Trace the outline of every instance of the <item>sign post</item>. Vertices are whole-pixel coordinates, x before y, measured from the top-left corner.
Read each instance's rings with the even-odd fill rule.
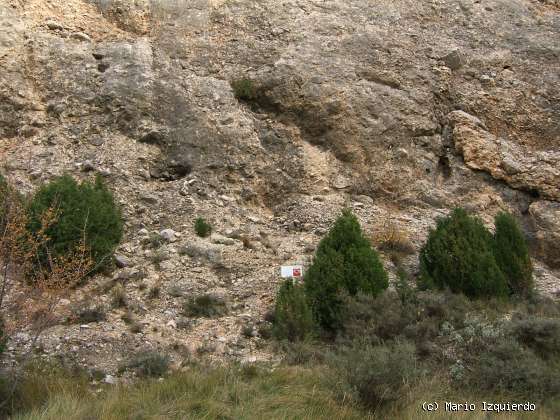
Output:
[[[284,278],[290,278],[299,279],[301,280],[303,276],[303,266],[301,265],[295,265],[291,266],[281,266],[281,277]]]

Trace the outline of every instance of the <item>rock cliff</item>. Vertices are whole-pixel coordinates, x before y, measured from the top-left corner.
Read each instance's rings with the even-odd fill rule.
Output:
[[[82,178],[97,172],[108,179],[124,208],[127,238],[118,251],[123,261],[115,277],[123,279],[136,315],[145,328],[138,334],[130,334],[114,310],[107,321],[93,327],[57,326],[43,338],[47,354],[72,349],[87,363],[115,364],[107,355],[122,354],[133,347],[187,345],[191,350],[212,348],[217,357],[268,358],[255,329],[274,298],[280,264],[309,260],[320,237],[343,206],[350,205],[373,237],[389,223],[407,234],[418,251],[435,219],[457,206],[466,207],[490,223],[499,210],[509,210],[521,219],[534,253],[538,286],[549,295],[560,291],[560,15],[558,0],[397,0],[265,0],[257,2],[242,0],[1,0],[0,5],[0,149],[2,170],[23,192],[66,171]],[[185,327],[180,316],[180,296],[212,292],[228,303],[229,313],[219,319],[199,320]],[[196,240],[191,223],[200,215],[211,221],[218,233],[209,240]],[[153,263],[155,252],[142,246],[150,232],[167,231],[166,242],[158,252],[159,270]],[[75,300],[89,303],[94,289],[105,280],[101,278],[76,293]],[[250,80],[250,95],[235,95],[232,82]],[[146,300],[146,287],[162,289],[159,299]],[[239,334],[245,325],[255,326],[254,337]],[[417,268],[414,254],[406,261],[412,272]],[[109,304],[110,296],[101,292],[100,302]]]

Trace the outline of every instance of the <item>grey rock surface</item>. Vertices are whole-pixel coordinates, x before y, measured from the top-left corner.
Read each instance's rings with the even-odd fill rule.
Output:
[[[558,202],[560,179],[560,12],[556,2],[524,0],[435,0],[428,2],[405,0],[284,0],[197,0],[119,1],[51,0],[47,8],[43,0],[0,1],[0,170],[24,194],[63,172],[85,180],[102,173],[115,193],[126,221],[124,242],[118,251],[127,257],[115,279],[125,289],[132,313],[144,329],[132,335],[122,320],[123,311],[111,307],[111,292],[101,275],[76,292],[60,309],[68,316],[74,304],[95,302],[107,309],[107,319],[81,330],[79,325],[57,325],[47,331],[40,343],[50,356],[75,349],[77,359],[115,373],[119,360],[140,347],[170,351],[178,341],[194,352],[200,347],[215,349],[212,357],[262,360],[273,356],[258,344],[258,337],[239,339],[244,322],[260,323],[272,305],[279,284],[278,267],[282,264],[310,261],[314,248],[344,206],[351,206],[374,243],[391,223],[406,234],[415,252],[404,263],[413,276],[418,269],[417,254],[435,220],[457,206],[467,207],[491,227],[494,215],[505,209],[517,215],[529,239],[537,270],[536,284],[543,293],[552,294],[560,287]],[[232,310],[220,318],[179,320],[185,296],[195,296],[224,290]],[[205,240],[197,237],[192,227],[197,217],[205,217],[219,234]],[[250,81],[250,95],[241,95],[231,85],[244,78]],[[24,349],[30,342],[14,334],[13,348]],[[396,268],[386,255],[383,260],[393,280]],[[171,227],[182,235],[161,235]]]

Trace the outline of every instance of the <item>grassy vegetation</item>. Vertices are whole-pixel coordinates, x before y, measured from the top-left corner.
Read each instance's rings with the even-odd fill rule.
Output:
[[[44,368],[31,371],[20,385],[13,405],[14,409],[27,408],[11,417],[15,420],[44,420],[73,419],[80,420],[163,419],[363,419],[449,419],[451,414],[441,410],[434,413],[423,412],[421,406],[424,401],[439,401],[474,402],[480,408],[483,401],[512,401],[507,395],[457,391],[440,377],[425,378],[403,396],[398,404],[372,411],[367,411],[334,390],[324,366],[307,366],[281,367],[274,370],[260,366],[235,366],[210,368],[204,365],[196,365],[183,372],[173,373],[162,382],[155,379],[145,379],[128,386],[102,386],[100,392],[93,393],[86,375],[78,373],[71,375],[67,371],[48,368],[47,375]],[[522,414],[505,414],[493,417],[497,419],[557,419],[558,407],[537,404],[537,412]],[[464,412],[453,414],[453,418],[478,420],[488,418],[486,414],[478,410],[471,413]]]
[[[59,372],[50,372],[48,384],[42,375],[35,373],[28,377],[20,391],[25,396],[22,405],[31,408],[27,413],[16,415],[14,419],[133,419],[183,419],[187,418],[222,419],[251,419],[274,418],[307,419],[361,419],[368,418],[367,413],[348,402],[341,402],[334,398],[334,393],[321,381],[322,375],[320,369],[295,367],[283,368],[272,371],[256,367],[244,367],[234,366],[218,368],[195,366],[185,372],[172,374],[165,381],[143,380],[131,386],[108,387],[93,399],[85,380],[79,378],[71,379]]]

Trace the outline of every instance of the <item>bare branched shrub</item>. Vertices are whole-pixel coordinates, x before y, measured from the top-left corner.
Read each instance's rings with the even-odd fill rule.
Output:
[[[16,388],[19,377],[31,355],[42,332],[57,322],[56,308],[60,301],[68,295],[69,291],[91,273],[93,265],[89,250],[85,244],[85,235],[74,248],[64,255],[52,255],[48,245],[50,239],[46,233],[49,227],[56,222],[58,215],[57,208],[50,208],[41,215],[39,229],[32,234],[27,228],[29,220],[23,198],[4,181],[1,186],[0,203],[0,309],[5,327],[5,334],[9,335],[26,325],[31,332],[31,345],[29,351],[21,357],[20,367],[14,371],[13,390],[7,393],[7,400],[0,403],[0,407],[4,406]]]
[[[407,232],[392,221],[388,220],[383,225],[375,234],[371,235],[370,239],[373,245],[377,247],[379,250],[392,255],[399,256],[404,256],[412,254],[416,252]]]

